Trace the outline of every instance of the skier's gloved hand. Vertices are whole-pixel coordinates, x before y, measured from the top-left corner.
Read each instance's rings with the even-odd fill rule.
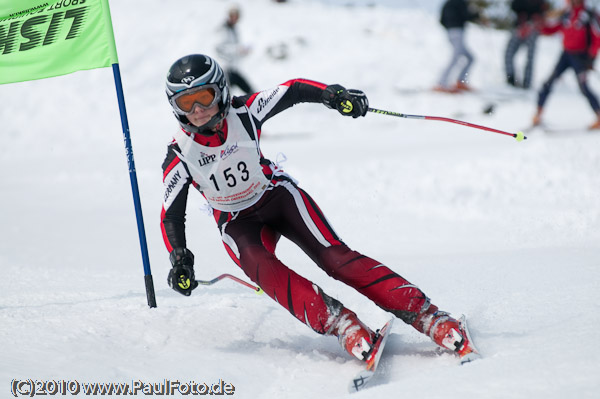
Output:
[[[322,94],[321,99],[326,106],[330,108],[336,109],[343,115],[351,116],[355,118],[366,115],[369,105],[367,97],[362,91],[352,89],[348,90],[339,84],[335,84],[326,87]]]
[[[168,282],[169,286],[179,293],[186,296],[191,295],[192,290],[196,288],[199,284],[195,281],[194,268],[193,269],[194,261],[194,254],[186,248],[175,248],[170,254],[170,259],[172,266],[168,276]]]

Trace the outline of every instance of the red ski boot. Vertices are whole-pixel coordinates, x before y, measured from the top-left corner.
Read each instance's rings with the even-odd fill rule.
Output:
[[[467,328],[464,316],[459,320],[452,318],[448,313],[441,311],[434,305],[430,305],[428,309],[420,314],[412,325],[419,331],[429,336],[438,345],[456,352],[463,362],[470,361],[479,354],[478,353],[471,341]]]
[[[335,324],[332,334],[337,336],[341,345],[346,351],[361,360],[365,362],[373,346],[374,334],[369,328],[360,321],[355,313],[347,309],[343,309]]]

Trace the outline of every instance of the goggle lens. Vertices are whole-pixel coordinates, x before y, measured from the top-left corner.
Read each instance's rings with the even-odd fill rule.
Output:
[[[187,94],[181,95],[175,99],[177,106],[182,112],[190,113],[196,103],[204,108],[208,108],[214,105],[215,100],[216,96],[216,92],[214,88],[206,88]]]

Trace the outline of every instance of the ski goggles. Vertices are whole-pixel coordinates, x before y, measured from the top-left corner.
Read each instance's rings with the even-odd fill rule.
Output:
[[[188,90],[183,91],[176,94],[170,100],[171,104],[176,112],[181,115],[185,115],[191,113],[196,104],[204,109],[208,109],[217,104],[221,97],[221,91],[216,84],[207,84]]]

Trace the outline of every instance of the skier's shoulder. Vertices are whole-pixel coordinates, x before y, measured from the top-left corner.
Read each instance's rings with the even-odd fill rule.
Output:
[[[181,161],[176,153],[181,151],[176,141],[173,138],[167,145],[167,151],[162,166],[163,172],[168,173],[172,168]]]
[[[278,85],[278,86],[241,96],[236,96],[232,97],[231,106],[233,109],[238,110],[243,107],[259,112],[269,103],[272,101],[276,102],[278,94],[288,88],[284,85]]]

